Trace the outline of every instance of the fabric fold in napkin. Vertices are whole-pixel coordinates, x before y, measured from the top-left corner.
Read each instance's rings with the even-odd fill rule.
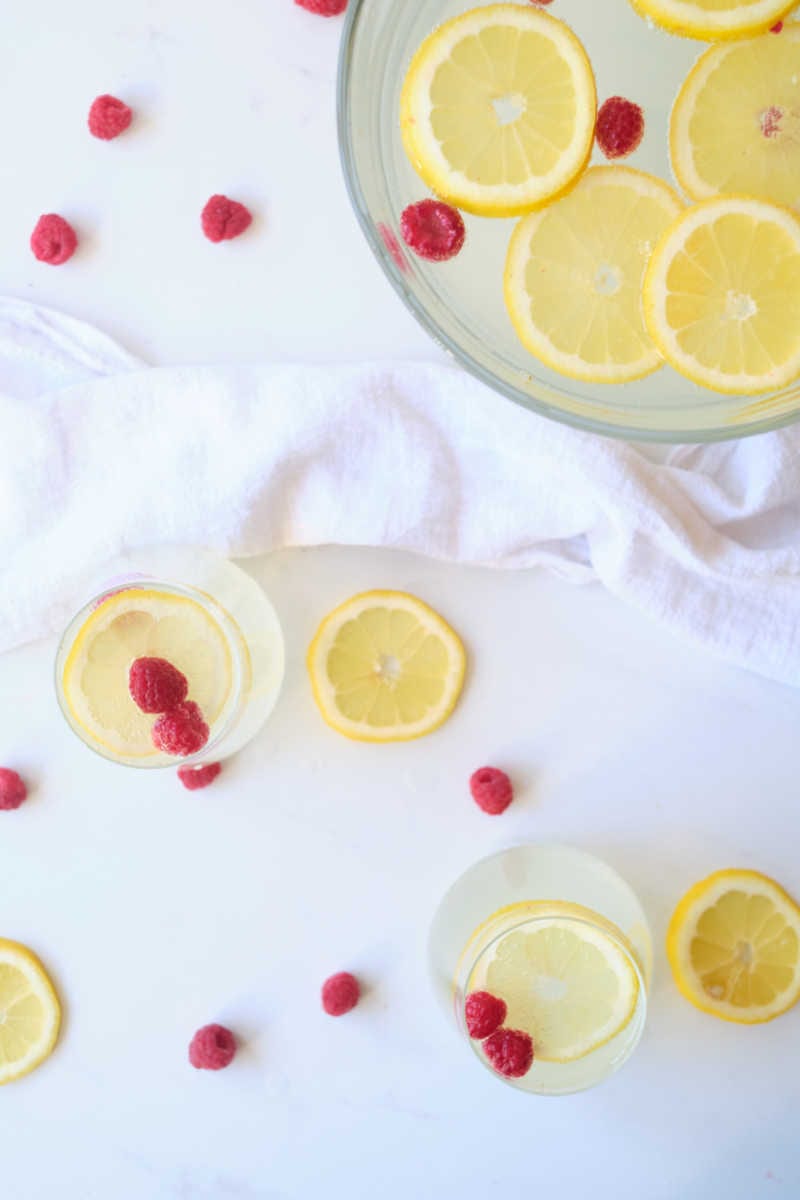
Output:
[[[126,548],[158,542],[206,545],[231,556],[251,556],[282,547],[333,543],[400,548],[455,562],[510,568],[546,567],[577,583],[595,580],[669,629],[742,666],[793,685],[800,681],[800,428],[709,447],[675,447],[665,465],[653,463],[633,446],[580,433],[521,410],[454,367],[410,365],[146,368],[88,325],[15,301],[0,301],[0,651],[60,628],[81,599],[75,589],[83,573]]]

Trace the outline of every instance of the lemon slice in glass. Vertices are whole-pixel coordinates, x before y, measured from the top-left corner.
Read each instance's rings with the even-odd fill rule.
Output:
[[[670,151],[673,170],[683,189],[695,200],[703,200],[724,192],[754,196],[800,210],[800,22],[787,23],[779,36],[761,36],[741,42],[713,46],[702,55],[681,88],[673,108],[670,125]]]
[[[782,387],[800,375],[800,219],[790,211],[757,199],[724,195],[686,210],[665,234],[653,254],[644,281],[644,315],[651,336],[670,365],[696,383],[719,392],[746,395]]]
[[[641,311],[641,284],[652,248],[682,209],[681,201],[669,186],[657,178],[621,165],[591,168],[568,194],[543,210],[524,217],[514,230],[508,252],[505,277],[505,303],[519,338],[531,353],[555,370],[574,379],[618,384],[640,378],[658,369],[664,362],[646,329]]]
[[[129,695],[128,675],[132,661],[145,655],[167,659],[187,677],[190,699],[197,703],[210,727],[225,707],[232,685],[231,655],[224,631],[199,601],[171,592],[134,587],[111,594],[91,612],[77,634],[64,665],[62,684],[65,702],[74,721],[102,749],[127,758],[143,758],[159,754],[150,738],[156,716],[142,713]]]
[[[679,35],[705,40],[745,37],[754,33],[765,32],[795,7],[796,0],[631,0],[633,7],[644,17]]]
[[[486,990],[507,1003],[506,1027],[527,1032],[532,1039],[537,1062],[571,1063],[597,1050],[625,1029],[635,1014],[641,986],[632,961],[634,952],[625,946],[622,935],[602,918],[580,906],[550,902],[524,902],[507,907],[488,921],[495,939],[479,958],[468,982],[467,992]]]
[[[57,995],[42,965],[33,953],[21,944],[0,938],[0,1085],[16,1080],[34,1070],[52,1052],[59,1032],[61,1012]]]
[[[401,133],[408,157],[425,182],[441,198],[465,210],[484,216],[507,216],[529,211],[563,191],[585,166],[592,148],[596,115],[596,92],[592,68],[582,45],[567,25],[535,7],[512,4],[496,4],[466,12],[443,24],[426,39],[412,60],[401,95]]]
[[[308,652],[308,667],[315,699],[326,722],[339,732],[356,740],[383,742],[412,739],[432,732],[450,716],[461,692],[465,670],[465,653],[459,638],[438,614],[412,595],[394,591],[373,591],[355,596],[330,613],[321,624]]]
[[[667,952],[677,987],[690,1002],[705,1012],[732,1022],[751,1024],[769,1021],[789,1010],[800,999],[800,908],[777,883],[756,871],[730,869],[717,872],[692,887],[677,906],[667,934]]]

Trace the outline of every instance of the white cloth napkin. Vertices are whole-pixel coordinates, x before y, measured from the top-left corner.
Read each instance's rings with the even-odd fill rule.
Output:
[[[0,651],[58,628],[83,597],[75,594],[83,572],[126,548],[155,543],[203,544],[235,557],[253,555],[281,547],[332,543],[396,547],[453,561],[509,568],[545,566],[576,582],[595,580],[676,633],[734,662],[793,685],[800,681],[800,428],[716,446],[675,448],[666,465],[657,465],[632,446],[576,432],[518,409],[455,368],[411,365],[380,366],[147,369],[89,326],[16,301],[0,302]]]

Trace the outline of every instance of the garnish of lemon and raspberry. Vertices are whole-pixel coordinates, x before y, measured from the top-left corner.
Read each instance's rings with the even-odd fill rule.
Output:
[[[199,752],[209,740],[210,730],[197,703],[188,699],[188,682],[185,676],[166,659],[154,657],[143,657],[134,661],[129,672],[129,691],[134,702],[141,711],[148,714],[159,714],[151,733],[153,745],[165,754],[182,757],[187,757]]]
[[[138,586],[119,589],[109,593],[91,607],[68,652],[61,673],[64,707],[70,721],[88,744],[117,760],[142,763],[160,753],[196,753],[209,737],[204,727],[213,728],[229,706],[234,683],[230,644],[217,618],[195,599],[164,590]],[[179,749],[166,751],[153,741],[154,725],[158,723],[158,739]],[[172,713],[175,719],[163,720],[164,713]]]

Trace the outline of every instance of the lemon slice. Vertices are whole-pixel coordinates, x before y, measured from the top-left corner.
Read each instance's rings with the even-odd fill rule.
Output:
[[[499,911],[483,928],[483,938],[469,940],[474,951],[490,929],[492,936],[485,953],[480,954],[468,982],[467,991],[485,990],[505,1001],[508,1011],[504,1024],[509,1028],[523,1030],[532,1037],[537,1062],[574,1062],[598,1049],[624,1030],[633,1018],[639,1000],[640,982],[633,964],[635,956],[617,929],[591,911],[575,905],[549,902],[523,902]]]
[[[505,297],[509,315],[524,346],[542,362],[572,379],[618,384],[645,376],[662,366],[662,359],[647,332],[641,312],[641,285],[651,249],[681,210],[681,202],[670,187],[657,178],[621,165],[591,168],[571,191],[546,209],[522,218],[512,236],[506,263]]]
[[[513,4],[497,4],[469,11],[443,24],[426,39],[412,60],[401,95],[401,133],[411,163],[433,191],[450,203],[481,216],[509,216],[528,211],[563,191],[586,164],[592,148],[596,115],[596,91],[591,65],[581,43],[564,23],[537,9]]]
[[[673,171],[684,190],[697,201],[725,192],[755,196],[800,210],[800,22],[786,24],[780,36],[762,36],[737,43],[714,46],[702,55],[682,86],[673,109],[670,126],[670,149]]]
[[[640,14],[667,29],[683,36],[707,40],[739,38],[766,31],[795,7],[796,0],[631,0],[632,5]]]
[[[141,656],[164,657],[186,675],[189,686],[189,698],[198,704],[208,725],[214,725],[225,705],[232,687],[231,655],[224,631],[210,613],[194,599],[169,592],[139,588],[129,588],[112,594],[92,611],[77,634],[63,669],[63,693],[70,714],[82,731],[102,749],[129,758],[143,758],[159,754],[151,742],[151,729],[157,717],[141,712],[130,697],[127,678],[132,661]]]
[[[42,965],[33,953],[21,944],[0,938],[0,1085],[16,1080],[34,1070],[53,1050],[59,1031],[61,1016],[60,1005],[53,987]]]
[[[722,870],[697,883],[681,900],[671,920],[667,937],[667,952],[675,980],[682,994],[696,1007],[721,1019],[749,1024],[769,1021],[789,1010],[800,997],[800,908],[776,882],[754,870]]]
[[[644,309],[647,326],[660,351],[673,367],[697,383],[722,393],[745,394],[780,388],[800,374],[800,220],[788,210],[751,198],[724,196],[685,210],[654,250],[644,281]]]
[[[308,652],[308,667],[315,699],[326,722],[339,732],[353,739],[380,742],[406,740],[426,735],[440,726],[452,712],[462,689],[465,670],[465,653],[459,638],[437,613],[415,597],[397,591],[373,591],[355,596],[330,613],[321,624]]]

